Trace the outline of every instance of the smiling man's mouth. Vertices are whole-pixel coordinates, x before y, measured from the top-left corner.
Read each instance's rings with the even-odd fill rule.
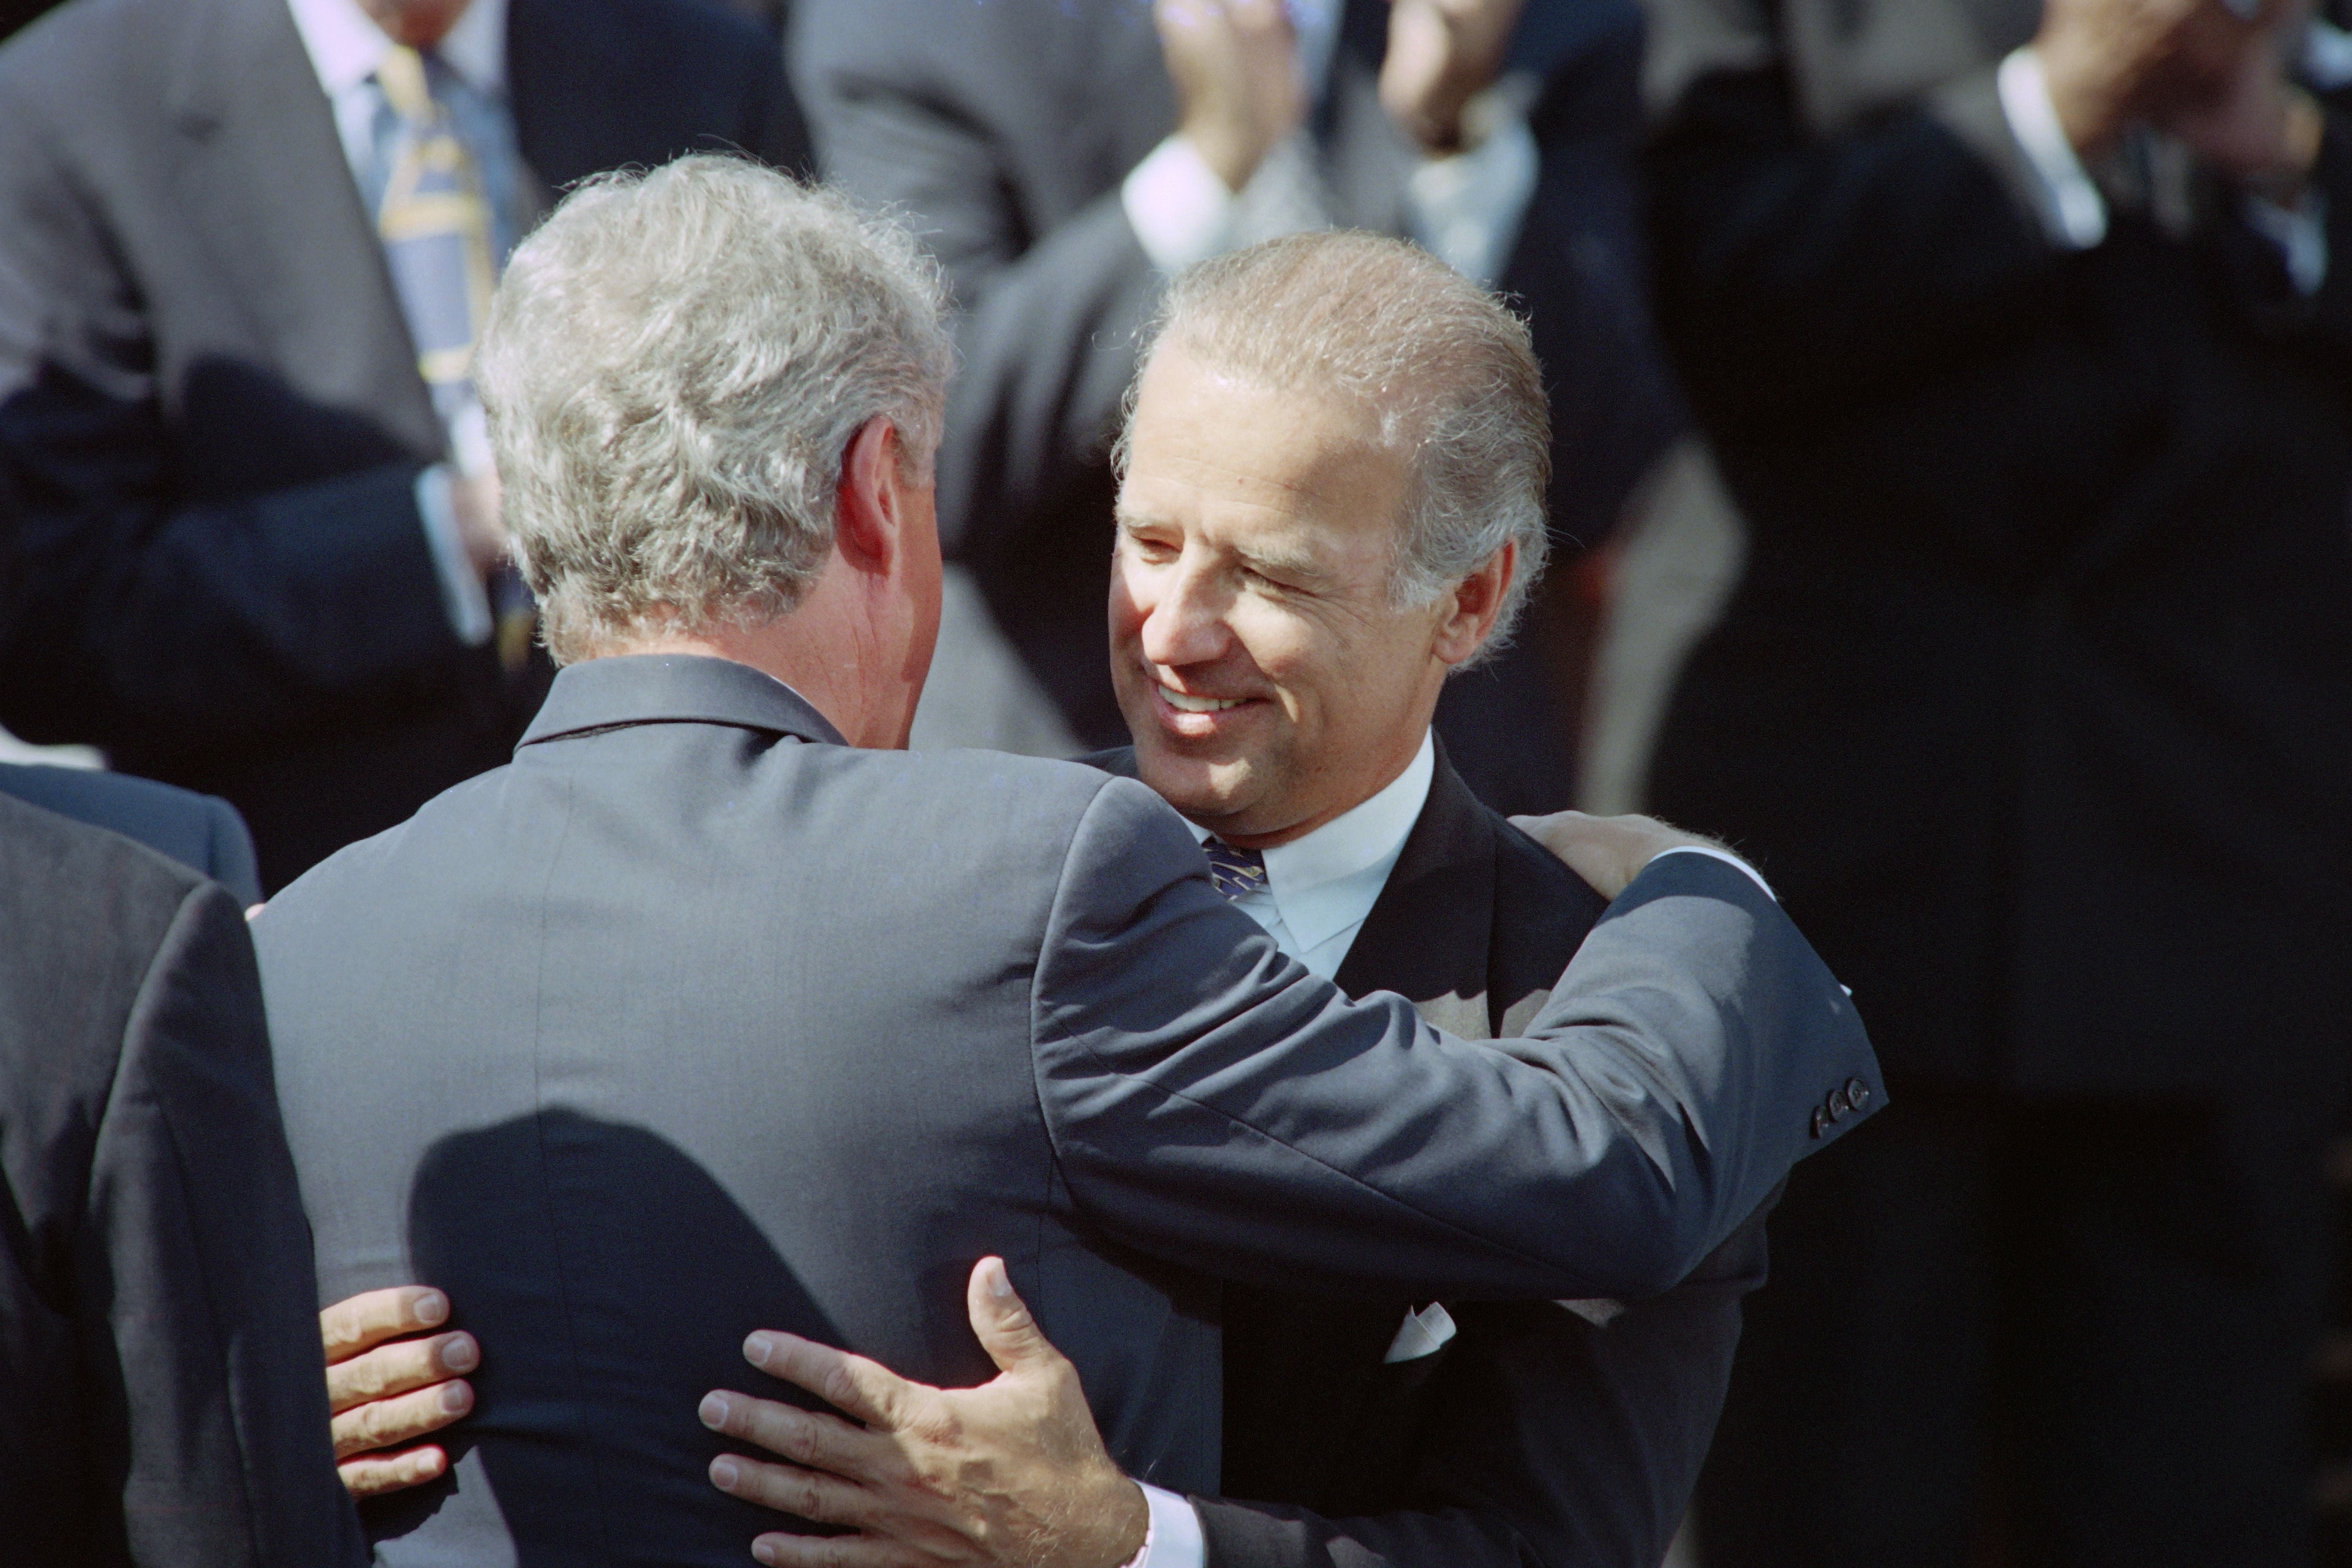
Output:
[[[1178,691],[1162,684],[1159,684],[1160,693],[1170,705],[1181,711],[1198,713],[1223,711],[1244,705],[1247,699],[1223,699],[1197,696]]]

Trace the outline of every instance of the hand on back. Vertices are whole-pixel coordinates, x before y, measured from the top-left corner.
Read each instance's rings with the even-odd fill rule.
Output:
[[[762,1331],[746,1341],[745,1356],[765,1373],[816,1394],[851,1419],[721,1390],[706,1396],[701,1417],[712,1428],[783,1457],[788,1464],[724,1455],[711,1465],[712,1482],[731,1494],[787,1514],[856,1531],[845,1536],[762,1535],[753,1554],[771,1568],[937,1568],[942,1564],[993,1564],[1000,1568],[1118,1568],[1141,1550],[1149,1512],[1139,1488],[1121,1473],[1104,1447],[1073,1365],[1046,1341],[993,1257],[977,1265],[967,1288],[970,1321],[1002,1375],[974,1389],[939,1389],[905,1379],[872,1361],[779,1331]]]
[[[365,1498],[402,1490],[445,1474],[448,1457],[437,1444],[408,1445],[455,1422],[473,1408],[472,1390],[462,1375],[479,1365],[479,1348],[468,1333],[436,1331],[450,1316],[447,1299],[438,1290],[412,1285],[364,1293],[329,1306],[320,1313],[338,1473],[353,1497]]]

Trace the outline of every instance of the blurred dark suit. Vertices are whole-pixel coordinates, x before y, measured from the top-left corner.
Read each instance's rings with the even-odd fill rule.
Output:
[[[236,904],[196,873],[116,836],[0,795],[0,1563],[14,1568],[331,1568],[365,1560],[354,1518],[332,1465],[310,1239],[280,1124],[253,952]]]
[[[735,1563],[771,1516],[708,1485],[706,1466],[726,1445],[694,1419],[705,1391],[757,1384],[738,1347],[763,1324],[843,1344],[935,1384],[990,1376],[962,1304],[971,1264],[993,1251],[1081,1377],[1111,1452],[1138,1477],[1188,1492],[1215,1486],[1220,1409],[1215,1280],[1531,1296],[1652,1294],[1673,1285],[1730,1236],[1814,1141],[1809,1120],[1829,1089],[1875,1073],[1858,1020],[1781,914],[1740,870],[1695,856],[1667,856],[1614,903],[1510,1047],[1518,1059],[1435,1036],[1395,996],[1349,1006],[1217,895],[1183,824],[1148,789],[1080,766],[982,752],[855,750],[787,687],[718,658],[602,658],[563,669],[512,765],[455,788],[394,831],[350,847],[279,895],[256,922],[284,1105],[327,1300],[415,1279],[446,1288],[485,1358],[450,1478],[368,1510],[384,1563]]]
[[[545,680],[504,678],[491,648],[463,647],[453,633],[414,496],[415,475],[444,454],[445,438],[327,102],[284,0],[75,0],[0,49],[0,455],[21,495],[27,595],[6,659],[0,722],[28,739],[96,743],[122,769],[227,797],[249,821],[272,889],[339,846],[398,821],[443,787],[504,760]],[[715,146],[739,146],[785,166],[804,161],[804,142],[772,40],[753,25],[682,0],[512,0],[508,20],[507,81],[520,154],[542,198],[596,171]]]
[[[1761,1211],[1685,1280],[1661,1296],[1630,1304],[1446,1302],[1460,1332],[1432,1353],[1391,1363],[1384,1359],[1412,1301],[1305,1296],[1234,1285],[1223,1293],[1224,1452],[1220,1497],[1196,1497],[1212,1568],[1411,1568],[1441,1563],[1450,1568],[1656,1568],[1684,1517],[1716,1424],[1740,1331],[1741,1298],[1764,1280],[1764,1224]],[[1468,1039],[1511,1036],[1535,1013],[1605,906],[1587,884],[1474,797],[1441,749],[1427,803],[1335,980],[1351,996],[1386,989],[1407,997],[1426,1021]],[[1087,759],[1132,777],[1131,751]]]
[[[1139,0],[1009,0],[940,7],[925,0],[803,0],[793,7],[792,59],[826,174],[863,197],[902,205],[948,269],[963,318],[940,475],[940,511],[951,552],[975,574],[1003,629],[1083,744],[1107,747],[1127,740],[1101,655],[1114,485],[1107,457],[1136,342],[1162,283],[1121,205],[1120,182],[1175,127],[1176,109],[1149,6]],[[1552,522],[1565,550],[1598,542],[1679,417],[1646,325],[1631,163],[1637,121],[1638,18],[1614,6],[1587,13],[1536,0],[1510,62],[1544,83],[1529,120],[1540,153],[1538,184],[1500,285],[1529,315],[1551,395],[1555,432]],[[1480,796],[1505,811],[1551,810],[1569,804],[1571,692],[1554,681],[1539,613],[1519,648],[1450,685],[1438,720],[1457,763]],[[1338,225],[1404,233],[1403,174],[1412,155],[1374,95],[1389,8],[1381,0],[1348,4],[1328,89],[1311,125]]]
[[[0,763],[0,793],[63,816],[109,829],[146,846],[223,884],[242,908],[261,901],[252,838],[235,809],[225,801],[128,775],[77,768]]]
[[[1901,1102],[1862,1145],[1798,1174],[1774,1222],[1775,1289],[1759,1298],[1703,1504],[1703,1538],[1738,1564],[1962,1563],[1995,1470],[2018,1563],[2294,1563],[2305,1549],[2301,1384],[2325,1273],[2316,1142],[2341,1110],[2352,1043],[2352,142],[2332,114],[2317,170],[2330,263],[2315,297],[2303,298],[2235,195],[2160,140],[2137,136],[2098,176],[2110,211],[2104,242],[2071,252],[2045,238],[2036,178],[2002,117],[1994,67],[2034,33],[2037,6],[1998,0],[1657,0],[1652,25],[1663,122],[1650,157],[1659,321],[1751,535],[1746,579],[1685,670],[1654,762],[1654,808],[1754,853],[1870,1016]]]

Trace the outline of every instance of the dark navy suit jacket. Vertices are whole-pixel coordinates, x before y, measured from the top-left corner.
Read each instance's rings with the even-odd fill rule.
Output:
[[[386,1563],[733,1563],[772,1517],[715,1491],[704,1472],[720,1445],[693,1414],[705,1390],[754,1383],[739,1343],[763,1324],[850,1346],[930,1383],[976,1383],[992,1373],[965,1322],[963,1282],[977,1257],[999,1253],[1046,1331],[1076,1363],[1112,1452],[1134,1474],[1186,1492],[1214,1490],[1220,1455],[1219,1292],[1212,1275],[1273,1287],[1520,1299],[1647,1295],[1671,1287],[1724,1241],[1816,1141],[1812,1113],[1831,1087],[1877,1077],[1865,1036],[1839,988],[1769,899],[1738,870],[1702,857],[1669,857],[1612,904],[1518,1037],[1487,1047],[1439,1034],[1393,994],[1353,1003],[1288,960],[1214,892],[1181,819],[1142,785],[1077,765],[984,753],[856,751],[791,690],[743,665],[694,658],[618,658],[565,669],[511,765],[446,792],[403,826],[341,852],[278,896],[256,923],[289,1133],[316,1234],[322,1299],[417,1279],[446,1288],[486,1354],[452,1477],[370,1513]]]
[[[222,883],[244,909],[262,900],[252,839],[236,810],[225,801],[128,775],[91,770],[40,765],[0,763],[0,792],[57,814],[106,828],[143,844]]]
[[[1720,1412],[1741,1327],[1741,1299],[1765,1278],[1764,1214],[1760,1210],[1693,1274],[1659,1297],[1629,1302],[1447,1302],[1459,1333],[1431,1354],[1391,1364],[1384,1359],[1410,1302],[1391,1295],[1315,1296],[1236,1285],[1224,1293],[1224,1496],[1197,1498],[1211,1568],[1656,1568],[1686,1511]],[[1605,902],[1567,867],[1475,799],[1441,748],[1428,799],[1334,981],[1351,996],[1390,990],[1409,999],[1425,1020],[1468,1039],[1512,1036],[1546,1004],[1560,973],[1605,912]],[[1132,777],[1131,751],[1088,760]]]
[[[111,833],[0,795],[0,1568],[344,1568],[364,1560],[359,1531],[333,1467],[320,1356],[311,1247],[278,1113],[258,981],[241,910],[199,873]]]

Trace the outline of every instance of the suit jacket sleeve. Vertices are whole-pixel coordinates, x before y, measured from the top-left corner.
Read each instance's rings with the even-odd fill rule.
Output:
[[[1803,129],[1784,69],[1769,66],[1701,75],[1678,98],[1647,153],[1657,310],[1694,396],[1715,414],[1786,411],[1817,400],[1853,395],[1986,331],[2032,331],[2038,318],[2073,307],[2093,258],[2054,250],[2040,230],[2033,175],[2006,127],[1991,67],[1955,80],[1910,106],[1822,138]],[[2334,264],[2316,300],[2294,295],[2279,252],[2225,202],[2218,238],[2240,304],[2261,331],[2313,331],[2352,342],[2352,281]],[[2327,195],[2331,255],[2341,259],[2352,228],[2342,209],[2352,194],[2352,160],[2340,116],[2331,113],[2315,181]]]
[[[74,138],[28,100],[18,81],[0,76],[0,465],[9,468],[17,502],[18,568],[26,580],[7,655],[12,673],[0,721],[29,738],[114,744],[180,736],[225,740],[305,718],[338,696],[425,668],[457,650],[412,491],[419,463],[390,462],[296,488],[205,500],[180,494],[139,286],[118,267],[97,202],[65,163]]]
[[[310,1240],[278,1114],[254,957],[240,912],[217,887],[200,885],[184,901],[155,956],[129,1017],[117,1071],[99,1123],[76,1269],[84,1356],[98,1399],[102,1443],[116,1471],[131,1562],[180,1568],[299,1568],[365,1560],[355,1517],[334,1470],[318,1333]]]
[[[1702,76],[1678,100],[1646,155],[1658,314],[1696,397],[1714,409],[1768,408],[1792,396],[1817,398],[1865,386],[1959,336],[2029,312],[2060,285],[2063,257],[2050,247],[2003,174],[1933,104],[1920,103],[1827,139],[1811,137],[1801,124],[1784,71],[1775,67]]]
[[[1288,959],[1215,893],[1181,819],[1139,784],[1107,779],[1076,828],[1036,962],[1032,1036],[1041,1103],[1072,1203],[1118,1239],[1222,1276],[1282,1289],[1360,1288],[1429,1297],[1651,1297],[1680,1281],[1755,1211],[1814,1139],[1812,1114],[1830,1090],[1857,1079],[1885,1100],[1868,1041],[1843,993],[1772,900],[1739,870],[1705,856],[1667,856],[1635,879],[1584,942],[1524,1037],[1474,1046],[1428,1027],[1401,998],[1381,994],[1353,1003]]]
[[[1462,1331],[1444,1352],[1428,1428],[1419,1436],[1410,1508],[1374,1516],[1331,1519],[1296,1506],[1195,1497],[1211,1568],[1410,1568],[1436,1562],[1468,1568],[1619,1568],[1662,1562],[1687,1510],[1727,1386],[1744,1295],[1764,1282],[1764,1215],[1760,1211],[1684,1283],[1654,1300],[1632,1305],[1602,1326],[1551,1303],[1465,1305],[1456,1311]]]
[[[867,203],[898,205],[909,214],[947,271],[958,309],[961,362],[950,393],[938,476],[940,523],[950,552],[971,556],[1016,531],[1062,492],[1080,470],[1102,466],[1112,425],[1134,362],[1132,340],[1157,299],[1161,280],[1133,232],[1115,185],[1048,233],[1031,233],[987,124],[933,92],[836,61],[829,28],[871,26],[856,6],[809,6],[795,30],[797,70],[825,173]]]

